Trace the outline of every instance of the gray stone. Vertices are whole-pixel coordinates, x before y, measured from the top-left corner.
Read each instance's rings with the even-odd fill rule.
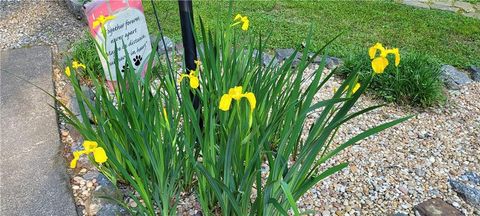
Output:
[[[418,212],[419,215],[424,216],[463,216],[463,214],[458,210],[452,206],[441,199],[437,198],[433,199],[431,199],[423,202],[419,204],[414,207],[414,210]]]
[[[83,0],[65,0],[67,7],[73,15],[75,15],[76,18],[80,20],[82,19],[86,20],[86,17],[85,17]]]
[[[328,56],[327,61],[326,67],[329,69],[333,69],[339,66],[343,63],[341,59],[334,57],[329,57]]]
[[[86,207],[90,214],[99,216],[100,215],[106,216],[115,215],[128,215],[126,210],[118,203],[113,200],[123,200],[123,193],[112,183],[102,174],[97,171],[89,171],[82,177],[86,180],[96,179],[99,186],[92,194],[89,199]]]
[[[480,12],[476,13],[478,12],[472,12],[470,13],[463,13],[463,15],[469,17],[473,18],[480,19]]]
[[[278,60],[271,55],[266,53],[264,53],[262,57],[263,64],[266,66],[270,65],[271,62],[271,66],[277,66],[279,64]]]
[[[271,55],[267,53],[263,52],[262,55],[262,64],[265,66],[271,65],[269,64],[272,63],[271,67],[272,66],[277,66],[279,64],[278,60]],[[256,58],[258,54],[258,50],[254,50],[253,53],[253,57]]]
[[[408,5],[420,8],[424,8],[428,9],[431,7],[425,2],[420,2],[416,0],[405,0],[401,3]]]
[[[433,1],[429,8],[441,10],[454,12],[458,12],[460,9],[451,5],[453,4],[450,2]]]
[[[175,43],[169,38],[165,36],[164,35],[163,40],[160,39],[158,43],[157,52],[159,55],[163,55],[164,54],[168,51],[169,53],[167,54],[172,55],[171,52],[175,47]],[[152,44],[153,43],[156,42],[157,38],[157,37],[152,35],[150,36]],[[164,40],[165,44],[163,42]]]
[[[295,49],[289,48],[285,48],[287,49],[276,49],[275,52],[275,56],[279,61],[283,61],[287,59],[292,56],[295,52]],[[302,54],[299,52],[297,52],[294,59],[298,60],[302,58]]]
[[[1,215],[76,215],[76,210],[69,185],[69,178],[66,172],[66,162],[61,153],[61,145],[59,138],[56,112],[47,104],[53,104],[54,100],[42,91],[4,71],[8,71],[26,79],[53,95],[52,68],[52,54],[49,47],[32,47],[5,51],[0,52],[1,77],[0,112],[1,147],[0,156],[0,209]]]
[[[455,192],[468,203],[480,210],[480,190],[473,187],[471,187],[461,182],[450,179],[449,178],[449,183],[452,187]]]
[[[469,67],[469,70],[471,74],[472,78],[473,81],[480,82],[480,68],[476,66],[473,66],[473,65]]]
[[[454,6],[459,8],[465,12],[471,13],[469,12],[475,12],[475,9],[472,4],[471,4],[467,2],[460,1],[456,1],[454,4]]]
[[[460,86],[472,82],[472,80],[465,74],[461,72],[454,67],[450,65],[443,65],[440,70],[441,70],[441,76],[445,84],[448,89],[453,89],[455,90],[460,88]]]
[[[393,214],[391,215],[393,216],[408,216],[408,214],[401,212],[397,212]]]
[[[183,43],[181,42],[176,44],[175,45],[175,51],[176,55],[182,55],[183,57],[184,51]]]

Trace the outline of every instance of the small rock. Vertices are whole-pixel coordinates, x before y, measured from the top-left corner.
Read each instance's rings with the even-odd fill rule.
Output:
[[[84,181],[84,179],[83,178],[79,176],[75,176],[73,179],[74,182],[77,183],[81,183],[79,182]]]
[[[322,216],[330,216],[330,212],[327,210],[326,210],[322,212]]]
[[[132,199],[130,199],[129,204],[129,206],[134,208],[137,207],[137,203]]]
[[[73,190],[77,190],[81,188],[77,185],[73,185],[72,188]]]
[[[422,168],[419,168],[415,169],[415,174],[418,176],[422,177],[426,175],[426,174],[425,170],[421,169]]]
[[[415,206],[414,209],[415,210],[422,216],[436,216],[440,215],[457,216],[462,216],[463,214],[452,206],[441,199],[437,198],[433,199],[431,199],[423,202]]]
[[[471,83],[472,81],[466,74],[461,72],[454,67],[450,65],[443,65],[440,70],[441,72],[441,76],[445,84],[448,89],[456,90],[460,89],[460,86],[466,84]]]
[[[61,132],[62,137],[67,137],[69,133],[68,131],[64,130]]]
[[[89,188],[93,187],[93,182],[89,181],[87,183],[87,188]]]
[[[449,183],[452,187],[455,192],[468,203],[474,206],[479,209],[480,209],[480,190],[477,189],[473,187],[471,187],[461,182],[450,179],[449,178]]]

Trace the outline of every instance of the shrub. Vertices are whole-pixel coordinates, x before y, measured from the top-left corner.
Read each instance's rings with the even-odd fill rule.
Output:
[[[314,96],[332,76],[333,72],[323,77],[324,59],[315,73],[308,78],[304,73],[309,64],[319,55],[326,56],[324,51],[327,44],[309,60],[311,32],[303,49],[299,49],[280,66],[263,66],[261,53],[266,42],[259,37],[250,34],[248,17],[237,15],[232,23],[225,24],[223,28],[206,29],[201,21],[196,37],[200,57],[196,69],[186,74],[176,75],[177,68],[165,67],[160,59],[156,59],[159,67],[153,67],[154,55],[150,57],[145,77],[140,79],[131,68],[122,75],[116,58],[117,84],[111,94],[105,83],[105,73],[100,71],[101,79],[95,79],[96,75],[87,67],[85,71],[92,80],[95,89],[96,99],[93,105],[80,89],[76,71],[84,70],[77,64],[75,70],[65,69],[79,100],[82,121],[70,113],[65,115],[70,124],[74,125],[86,139],[97,142],[91,149],[104,149],[108,160],[97,165],[113,182],[127,182],[139,195],[128,194],[137,204],[136,208],[128,208],[132,214],[153,215],[174,215],[180,191],[195,189],[204,215],[219,213],[223,215],[287,215],[290,209],[296,216],[300,213],[295,202],[319,181],[346,167],[348,163],[340,163],[323,170],[319,169],[322,164],[346,148],[367,137],[409,119],[409,116],[376,126],[357,135],[343,143],[333,145],[332,141],[341,126],[358,116],[380,107],[375,106],[351,113],[352,108],[372,79],[367,78],[358,84],[356,71],[350,74],[331,99],[313,103]],[[310,128],[306,139],[301,139],[308,115],[314,110],[321,110],[320,116]],[[303,52],[303,59],[292,69],[292,65],[297,52]],[[92,163],[106,160],[101,151],[98,159],[93,151]],[[266,178],[262,178],[261,168],[263,164],[270,167]],[[89,123],[86,108],[91,110],[95,125]],[[192,102],[195,97],[200,103],[200,108]]]
[[[402,55],[401,63],[398,68],[392,67],[386,68],[382,76],[375,76],[371,84],[371,93],[389,102],[395,102],[401,104],[406,104],[424,107],[432,106],[443,102],[445,98],[443,89],[443,85],[440,76],[440,65],[435,59],[431,58],[425,54],[417,52],[407,52]],[[357,51],[347,57],[344,62],[343,66],[339,69],[338,74],[346,76],[354,72],[358,72],[360,81],[367,79],[371,70],[369,57],[365,51]]]

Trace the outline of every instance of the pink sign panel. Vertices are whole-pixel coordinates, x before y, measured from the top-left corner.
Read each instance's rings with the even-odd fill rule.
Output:
[[[114,60],[116,51],[118,55],[119,65],[122,74],[131,67],[135,68],[136,73],[140,73],[144,74],[148,59],[152,51],[150,39],[146,23],[141,0],[95,0],[85,5],[85,12],[88,22],[91,34],[100,45],[105,47],[108,59],[100,58],[108,81],[116,81],[116,72]],[[106,22],[104,26],[105,27],[106,39],[102,33],[100,24],[94,27],[94,22],[101,16],[107,17],[112,15],[114,18]],[[132,65],[128,65],[127,58],[132,62]],[[125,55],[124,45],[125,45],[128,55]],[[97,49],[101,57],[100,50]],[[114,49],[116,44],[117,51]]]

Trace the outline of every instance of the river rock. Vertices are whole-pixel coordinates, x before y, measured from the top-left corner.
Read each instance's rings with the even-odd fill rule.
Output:
[[[478,210],[480,210],[480,190],[474,187],[469,186],[459,181],[449,179],[449,183],[453,189],[458,195],[459,197],[463,198],[466,202],[470,204]]]
[[[466,84],[471,83],[472,81],[468,76],[468,75],[460,71],[454,67],[450,65],[443,65],[440,70],[441,72],[441,77],[443,81],[448,89],[456,90],[460,89],[460,86]]]
[[[463,214],[458,210],[452,206],[441,199],[437,198],[433,199],[431,199],[423,202],[415,206],[414,209],[419,215],[424,216],[462,216]]]

